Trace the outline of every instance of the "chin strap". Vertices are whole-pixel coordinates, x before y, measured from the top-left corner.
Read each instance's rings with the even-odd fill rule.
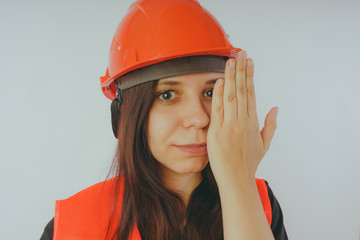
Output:
[[[119,88],[117,83],[116,82],[117,90],[117,97],[112,101],[111,106],[111,117],[112,127],[115,138],[118,138],[118,123],[120,116],[120,108],[122,101],[122,90]]]

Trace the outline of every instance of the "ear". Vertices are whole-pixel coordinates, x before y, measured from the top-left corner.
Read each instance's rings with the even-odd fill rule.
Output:
[[[112,101],[111,106],[111,115],[112,127],[115,138],[119,137],[118,136],[118,123],[120,115],[120,103],[117,97]]]

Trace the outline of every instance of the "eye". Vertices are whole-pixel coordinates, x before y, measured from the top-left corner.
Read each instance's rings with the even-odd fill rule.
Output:
[[[166,102],[172,101],[176,96],[175,92],[172,90],[166,90],[164,91],[163,91],[157,94],[157,98],[160,98],[161,101]]]
[[[213,88],[209,89],[204,92],[204,96],[207,97],[212,98],[213,94]]]

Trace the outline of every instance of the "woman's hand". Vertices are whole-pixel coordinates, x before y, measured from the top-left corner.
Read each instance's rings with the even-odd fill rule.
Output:
[[[276,128],[276,120],[278,109],[274,106],[266,116],[264,128],[260,132],[256,108],[254,85],[253,79],[254,73],[254,65],[253,60],[247,57],[246,52],[243,50],[238,52],[235,59],[229,59],[226,65],[225,72],[225,79],[219,79],[216,83],[213,92],[211,115],[211,120],[208,131],[207,140],[208,158],[217,183],[243,179],[254,181],[257,168],[261,160],[269,148],[273,136]]]

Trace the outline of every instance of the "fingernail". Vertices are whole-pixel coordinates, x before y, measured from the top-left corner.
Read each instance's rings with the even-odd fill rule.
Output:
[[[247,56],[247,52],[244,50],[242,50],[238,55],[239,60],[245,60]]]
[[[230,67],[233,69],[235,66],[235,60],[233,59],[231,59],[229,63]]]
[[[276,114],[276,118],[277,118],[279,110],[279,108],[277,108]]]
[[[217,81],[217,85],[220,87],[224,86],[223,85],[223,79],[218,79]]]

